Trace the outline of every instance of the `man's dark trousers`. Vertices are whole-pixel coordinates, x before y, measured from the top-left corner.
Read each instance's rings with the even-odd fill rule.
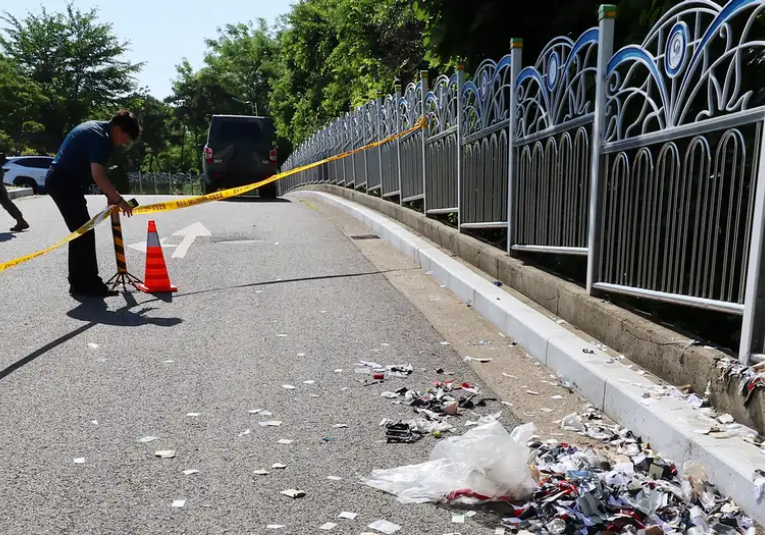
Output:
[[[0,170],[0,205],[17,221],[23,221],[23,217],[19,209],[15,205],[10,198],[8,194],[7,190],[5,186],[2,182],[2,173]]]
[[[69,175],[65,171],[52,168],[48,173],[46,179],[46,189],[49,195],[55,202],[71,232],[75,231],[91,219],[84,194],[86,189],[80,178]],[[95,233],[91,230],[80,237],[69,243],[69,281],[71,286],[78,288],[86,288],[102,284],[98,271],[96,252]]]

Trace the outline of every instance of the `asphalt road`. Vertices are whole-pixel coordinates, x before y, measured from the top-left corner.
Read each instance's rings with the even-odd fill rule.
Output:
[[[413,445],[386,445],[380,419],[411,418],[411,409],[380,397],[381,392],[401,387],[423,388],[442,378],[433,370],[448,367],[461,380],[479,385],[491,397],[491,391],[424,317],[331,221],[302,202],[220,202],[155,216],[159,232],[170,247],[182,240],[173,233],[200,221],[213,236],[198,238],[184,258],[171,258],[173,247],[164,249],[172,281],[181,289],[168,300],[135,293],[105,301],[75,302],[68,294],[65,248],[0,274],[0,534],[185,534],[326,533],[318,528],[329,521],[339,525],[327,533],[360,534],[377,518],[402,525],[399,535],[460,533],[489,534],[499,525],[497,513],[484,511],[464,525],[452,525],[450,510],[432,505],[403,506],[390,496],[360,484],[357,478],[375,469],[424,462],[436,441],[431,436]],[[51,200],[43,197],[19,202],[33,229],[18,236],[0,232],[0,260],[7,260],[51,245],[67,232]],[[407,379],[394,379],[383,385],[361,386],[353,365],[361,359],[386,364],[412,363],[417,371]],[[108,279],[115,271],[109,228],[105,224],[97,229],[101,273]],[[123,222],[126,244],[145,242],[147,216]],[[129,268],[143,277],[143,253],[128,248]],[[516,421],[507,408],[495,403],[482,412],[505,410],[503,420],[510,428]],[[279,493],[294,487],[308,494],[296,501]],[[155,459],[155,450],[176,450],[174,459]],[[89,200],[93,214],[104,206],[101,197]],[[281,427],[260,427],[262,420],[282,420]],[[343,510],[359,514],[354,521],[337,518]],[[266,417],[247,413],[260,407],[274,413]],[[264,477],[252,473],[263,467],[271,472]],[[138,440],[149,435],[159,439],[145,444]],[[171,507],[174,500],[186,500],[183,508]],[[285,470],[271,470],[273,463],[285,463]],[[285,525],[281,530],[266,529],[269,524]],[[142,205],[160,200],[144,196]]]

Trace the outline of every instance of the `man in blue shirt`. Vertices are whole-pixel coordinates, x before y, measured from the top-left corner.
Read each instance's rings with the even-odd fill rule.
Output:
[[[108,121],[88,121],[74,128],[63,141],[46,177],[46,190],[57,205],[70,231],[73,232],[89,221],[91,217],[88,211],[85,195],[93,183],[106,195],[109,204],[118,206],[128,217],[132,215],[132,208],[120,195],[107,178],[106,165],[112,146],[125,144],[139,136],[141,128],[137,119],[130,111],[120,111]],[[69,272],[70,294],[80,296],[103,297],[118,295],[116,291],[111,291],[98,275],[94,232],[90,231],[69,243]]]

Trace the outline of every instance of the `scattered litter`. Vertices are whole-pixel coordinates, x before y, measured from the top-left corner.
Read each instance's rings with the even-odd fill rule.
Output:
[[[481,340],[477,342],[473,342],[469,345],[478,346],[488,346],[492,345],[492,342],[488,340]]]
[[[292,498],[295,499],[304,497],[306,494],[304,491],[296,489],[290,489],[286,490],[279,492],[284,495]]]
[[[339,516],[339,518],[350,520],[355,520],[355,519],[358,515],[357,513],[349,512],[341,512]]]
[[[505,535],[505,528],[496,528],[494,532],[494,535]]]
[[[513,405],[513,403],[505,401],[503,401],[502,404],[508,406],[508,407],[512,407]]]
[[[500,281],[494,281],[493,284],[494,285],[497,287],[502,287],[503,283]]]
[[[170,459],[175,458],[176,454],[175,450],[159,450],[155,452],[155,456],[160,458],[163,459]]]
[[[292,390],[296,388],[295,386],[287,384],[281,386],[287,390]]]
[[[754,496],[755,502],[759,503],[765,499],[765,472],[759,469],[755,471],[754,487]]]
[[[452,523],[459,524],[464,524],[465,522],[465,515],[463,514],[453,514],[451,520]]]
[[[267,529],[281,529],[287,527],[284,525],[269,524],[271,525],[267,525]]]
[[[335,368],[334,373],[338,373],[339,374],[343,372],[343,369],[336,369]]]
[[[286,337],[289,335],[281,333],[276,335],[278,336],[276,337]]]
[[[552,413],[553,411],[552,409],[543,407],[539,409],[545,413]]]
[[[305,357],[306,355],[306,353],[299,353],[298,352],[297,357]]]
[[[371,369],[367,367],[359,367],[354,369],[354,373],[363,375],[367,375],[371,373]]]
[[[246,430],[240,433],[239,434],[238,436],[240,437],[248,435],[251,433],[251,429],[246,429]]]
[[[386,520],[378,520],[366,526],[369,528],[383,533],[387,535],[391,535],[395,533],[401,529],[401,526],[397,525]]]
[[[141,443],[148,443],[159,439],[158,437],[152,436],[147,436],[137,440]]]
[[[253,474],[264,476],[269,474],[270,472],[263,469],[259,469],[252,472],[255,473]]]
[[[177,508],[181,508],[185,506],[186,500],[182,499],[180,500],[174,500],[172,503],[172,507]]]
[[[304,383],[302,384],[311,385],[312,385],[316,383],[316,381],[314,380],[307,380],[302,382]]]
[[[288,445],[293,443],[294,441],[290,439],[280,439],[278,442],[279,444]]]
[[[496,412],[498,413],[489,414],[481,417],[477,422],[471,421],[467,421],[465,424],[466,427],[476,426],[480,426],[492,423],[497,422],[501,419],[501,412]]]
[[[423,433],[413,428],[412,424],[401,422],[386,425],[386,437],[388,443],[412,443],[421,439],[424,435]]]
[[[717,361],[717,367],[721,372],[720,381],[728,385],[734,378],[738,380],[738,392],[744,399],[744,406],[748,405],[756,391],[765,388],[765,363],[760,363],[750,367],[742,365],[738,360],[724,358]]]
[[[200,413],[192,412],[186,414],[186,417],[196,417],[200,416]]]
[[[272,465],[272,469],[285,469],[288,467],[285,465],[280,463],[276,463]]]
[[[166,360],[161,363],[167,364],[176,362],[173,360]]]
[[[383,397],[389,399],[398,399],[399,395],[393,392],[387,392],[387,391],[381,393],[381,397]]]
[[[92,420],[91,423],[96,426],[98,426],[98,421],[96,420]]]
[[[261,427],[267,427],[272,426],[277,427],[282,425],[282,421],[266,421],[262,422],[258,422]]]
[[[531,390],[527,390],[526,393],[532,395],[539,395],[539,392]]]
[[[385,470],[374,470],[370,478],[361,480],[367,485],[395,495],[401,503],[419,503],[468,499],[485,501],[499,499],[517,500],[529,497],[534,489],[535,484],[526,461],[529,451],[526,443],[536,431],[532,423],[514,429],[512,434],[507,433],[501,423],[495,421],[472,429],[463,435],[446,439],[437,443],[426,463]]]
[[[319,527],[319,529],[328,531],[334,529],[337,525],[337,524],[329,522],[326,523]]]
[[[96,349],[100,346],[96,343],[90,342],[88,344],[89,348],[94,349]]]
[[[509,378],[518,379],[518,377],[514,375],[508,374],[503,372],[502,375]]]
[[[448,346],[451,344],[447,341],[442,341],[441,340],[440,345],[444,346]]]
[[[343,428],[348,428],[348,426],[349,425],[340,423],[341,424],[334,424],[333,427],[336,428],[340,429]]]
[[[551,396],[551,399],[556,400],[562,400],[563,398],[563,396],[559,395],[555,395]]]
[[[325,442],[334,442],[335,440],[335,438],[333,437],[324,437],[323,440]]]
[[[341,481],[342,479],[341,477],[337,476],[328,476],[327,479],[333,481]]]
[[[489,363],[493,360],[489,358],[476,358],[468,356],[467,356],[463,358],[464,362],[468,362],[475,361],[481,363]]]
[[[74,458],[74,464],[84,464],[85,462],[85,458]]]

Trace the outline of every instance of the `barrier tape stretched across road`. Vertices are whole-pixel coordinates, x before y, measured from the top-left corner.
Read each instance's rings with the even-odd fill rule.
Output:
[[[275,175],[259,182],[188,199],[159,203],[138,207],[133,210],[133,215],[152,214],[176,210],[211,202],[223,200],[241,195],[290,176],[319,166],[334,161],[342,159],[362,151],[382,145],[386,143],[408,135],[424,127],[427,121],[423,116],[413,128],[357,149]],[[0,264],[0,272],[1,272],[48,253],[80,237],[108,218],[116,207],[109,206],[95,216],[80,228],[50,247]]]

